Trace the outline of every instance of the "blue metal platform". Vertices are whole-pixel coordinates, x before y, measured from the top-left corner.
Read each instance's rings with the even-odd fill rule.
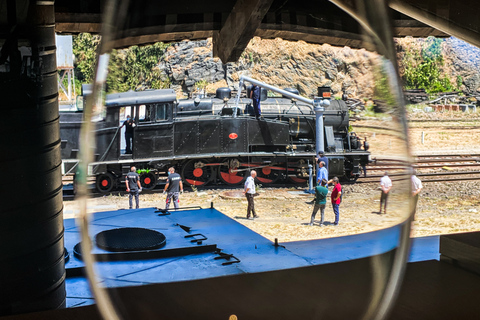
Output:
[[[398,246],[401,229],[401,225],[374,232],[343,237],[316,240],[281,243],[277,245],[213,208],[171,211],[164,215],[155,208],[133,209],[94,213],[91,225],[92,236],[104,230],[127,227],[145,228],[155,230],[165,235],[167,240],[164,247],[148,251],[145,258],[131,260],[135,252],[127,254],[107,252],[96,247],[93,253],[99,257],[108,258],[109,262],[98,262],[97,267],[106,287],[123,287],[206,279],[226,276],[257,273],[328,264],[371,257],[394,251]],[[65,229],[65,246],[70,254],[70,260],[66,263],[67,277],[67,306],[72,307],[88,305],[94,302],[83,273],[84,262],[73,254],[73,248],[80,240],[79,231],[73,219],[68,219],[64,221]],[[438,237],[414,239],[410,261],[438,259]]]

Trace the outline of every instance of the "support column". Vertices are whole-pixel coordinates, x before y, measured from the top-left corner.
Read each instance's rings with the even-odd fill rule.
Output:
[[[8,21],[8,26],[0,26],[4,33],[0,33],[0,122],[0,163],[1,169],[0,200],[0,316],[65,307],[65,280],[61,167],[56,59],[54,12],[54,1],[7,0],[5,16],[0,21]]]

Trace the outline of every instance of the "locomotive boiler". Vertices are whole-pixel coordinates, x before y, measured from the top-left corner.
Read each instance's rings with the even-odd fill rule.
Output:
[[[233,99],[229,88],[218,88],[215,97],[198,97],[194,99],[177,100],[174,90],[166,89],[119,93],[107,95],[104,116],[96,123],[96,161],[91,164],[92,172],[96,177],[96,188],[101,192],[110,192],[116,187],[124,185],[125,176],[132,164],[139,170],[141,183],[144,189],[153,189],[166,175],[169,167],[175,167],[187,184],[194,186],[202,186],[213,183],[221,183],[229,185],[242,185],[251,169],[257,170],[257,182],[265,186],[286,181],[301,185],[307,185],[309,164],[314,165],[316,129],[315,113],[312,105],[290,97],[268,97],[266,89],[262,88],[261,108],[263,119],[257,120],[253,115],[250,98]],[[349,109],[343,100],[331,100],[330,106],[325,109],[323,116],[324,148],[329,161],[328,174],[350,180],[357,179],[363,166],[368,163],[369,152],[363,149],[358,137],[353,132],[349,132]],[[61,115],[62,156],[67,170],[72,170],[77,157],[78,145],[78,131],[81,121],[81,113]],[[132,154],[125,154],[122,146],[124,142],[120,127],[126,114],[131,114],[135,123],[133,138]],[[299,93],[293,89],[285,89],[294,97]]]

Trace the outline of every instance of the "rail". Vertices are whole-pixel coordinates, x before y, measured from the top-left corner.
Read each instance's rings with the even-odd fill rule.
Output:
[[[419,155],[415,156],[416,162],[412,165],[417,171],[416,175],[422,177],[422,182],[442,182],[455,181],[480,180],[480,171],[477,170],[480,165],[480,154],[466,154],[444,155],[432,154],[430,155]],[[402,170],[406,169],[404,161],[378,157],[367,166],[367,176],[362,177],[356,182],[365,183],[378,182],[386,170],[392,176],[402,175]],[[437,170],[442,168],[442,172]]]

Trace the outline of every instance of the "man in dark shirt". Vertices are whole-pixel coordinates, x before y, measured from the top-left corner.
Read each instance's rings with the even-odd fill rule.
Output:
[[[319,151],[318,153],[318,157],[316,157],[316,161],[318,165],[322,160],[325,164],[324,168],[325,167],[328,171],[328,158],[325,156],[324,151]]]
[[[142,190],[140,182],[139,176],[136,172],[136,168],[132,165],[131,170],[128,174],[127,174],[125,182],[127,191],[129,194],[129,209],[132,209],[133,204],[132,202],[132,198],[135,197],[136,205],[137,210],[139,207],[139,192]]]
[[[260,101],[261,95],[261,88],[258,86],[254,84],[251,89],[250,94],[250,98],[252,99],[255,116],[257,120],[260,119],[261,115]]]
[[[131,146],[133,141],[133,133],[134,123],[133,118],[130,117],[130,115],[127,115],[127,119],[120,128],[120,129],[126,126],[125,131],[126,149],[125,154],[132,154],[132,150]]]
[[[175,173],[175,170],[172,166],[168,171],[168,175],[167,182],[164,189],[164,194],[167,193],[166,204],[166,210],[168,210],[171,201],[173,197],[173,200],[175,209],[179,209],[179,192],[183,193],[183,184],[181,178],[181,176],[177,173]]]
[[[326,186],[327,182],[326,178],[321,180],[321,185],[318,185],[315,189],[315,203],[313,211],[311,216],[311,220],[309,224],[311,226],[313,225],[316,214],[319,209],[321,212],[321,218],[320,225],[322,228],[324,221],[324,212],[326,205],[326,199],[328,192],[328,190]]]

